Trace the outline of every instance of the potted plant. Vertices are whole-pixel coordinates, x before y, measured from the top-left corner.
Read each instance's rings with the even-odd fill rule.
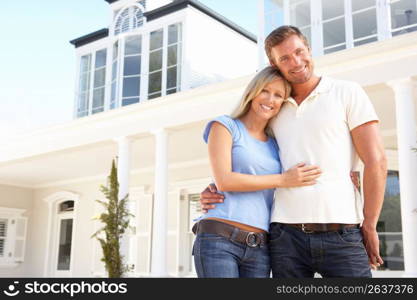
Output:
[[[110,175],[108,177],[107,187],[102,185],[100,187],[101,192],[105,195],[107,201],[95,200],[105,208],[104,212],[100,214],[97,218],[104,226],[91,236],[92,238],[96,238],[100,243],[103,253],[102,261],[103,261],[109,278],[121,278],[127,272],[132,269],[124,262],[124,258],[121,254],[120,247],[120,242],[123,234],[125,233],[129,226],[129,218],[133,216],[127,209],[128,195],[126,195],[123,199],[119,199],[119,186],[117,174],[117,168],[113,159]]]

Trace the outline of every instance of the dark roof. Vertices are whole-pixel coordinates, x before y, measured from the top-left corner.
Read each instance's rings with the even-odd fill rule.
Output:
[[[238,25],[227,19],[218,13],[196,0],[175,0],[175,1],[151,11],[149,11],[144,14],[148,21],[153,20],[171,13],[177,11],[190,5],[194,7],[220,22],[225,25],[249,39],[256,43],[257,41],[256,36],[251,33]]]
[[[256,43],[257,41],[256,36],[251,33],[238,25],[227,19],[213,10],[196,0],[174,0],[174,1],[164,6],[158,8],[151,11],[145,12],[145,16],[148,21],[154,20],[182,9],[187,7],[189,5],[201,11],[209,16]],[[76,48],[87,44],[106,37],[108,36],[109,32],[108,27],[70,41]],[[110,4],[119,0],[104,0]]]
[[[74,45],[77,48],[81,46],[85,45],[100,39],[104,38],[108,36],[109,32],[108,28],[104,28],[99,30],[81,37],[75,39],[70,41],[70,43]]]

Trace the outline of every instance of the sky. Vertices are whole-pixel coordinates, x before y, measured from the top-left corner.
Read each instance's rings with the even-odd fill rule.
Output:
[[[26,134],[33,130],[69,121],[73,118],[76,60],[74,47],[69,41],[95,31],[109,26],[110,7],[105,0],[43,0],[39,1],[27,0],[1,0],[0,6],[0,138],[12,137],[22,133]],[[257,30],[257,0],[199,0],[204,4],[251,32],[255,34]]]

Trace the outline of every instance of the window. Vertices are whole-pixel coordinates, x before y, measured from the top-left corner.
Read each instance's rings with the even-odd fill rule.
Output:
[[[73,224],[73,217],[72,213],[74,210],[74,201],[70,200],[59,203],[58,208],[59,231],[58,246],[58,254],[57,271],[70,271],[71,253],[72,244]]]
[[[107,49],[103,49],[96,52],[95,59],[94,85],[93,92],[93,101],[92,114],[104,111],[104,105],[105,87],[106,67]]]
[[[311,23],[310,0],[294,0],[289,2],[291,3],[290,10],[290,16],[291,24],[299,28],[300,30],[306,37],[311,45]]]
[[[26,234],[27,222],[27,218],[22,216],[25,211],[26,210],[0,207],[0,267],[16,266],[24,261]]]
[[[62,202],[59,206],[59,212],[63,212],[72,211],[74,210],[74,201],[66,201]]]
[[[66,271],[70,270],[71,250],[72,243],[72,239],[73,219],[62,219],[60,223],[59,238],[58,261],[57,266],[57,270],[62,271]]]
[[[410,32],[417,30],[417,2],[414,0],[391,0],[391,17],[392,35],[394,36]]]
[[[377,225],[377,229],[380,240],[380,250],[381,256],[385,262],[381,269],[390,270],[404,270],[403,244],[402,235],[401,210],[400,200],[399,179],[399,175],[398,171],[388,171],[384,202],[380,217]]]
[[[46,239],[47,241],[47,246],[45,250],[46,254],[46,263],[44,271],[44,277],[71,277],[73,268],[73,253],[76,246],[74,243],[74,237],[76,233],[76,204],[80,196],[70,192],[62,191],[53,194],[42,200],[48,203],[48,227]]]
[[[167,80],[166,93],[170,94],[174,93],[178,91],[180,86],[180,69],[181,47],[181,24],[176,24],[168,26],[168,39],[167,72]]]
[[[118,75],[118,63],[119,47],[119,43],[117,40],[113,45],[112,69],[111,86],[111,88],[110,109],[114,109],[116,107],[117,103],[117,85],[118,79],[117,81]]]
[[[289,3],[289,18],[290,24],[297,26],[310,42],[315,55],[327,54],[356,46],[358,46],[378,40],[377,13],[383,14],[383,9],[382,4],[377,6],[377,0],[288,0],[288,2],[281,0],[264,0],[279,3]],[[271,19],[267,12],[265,12],[265,22],[267,26]],[[409,3],[404,5],[408,7],[415,6],[415,1],[411,4],[413,0],[409,0]],[[402,1],[407,2],[408,0],[391,0],[393,4]],[[278,13],[276,19],[280,18]],[[383,33],[379,33],[381,37]],[[320,5],[313,5],[315,3]]]
[[[191,233],[191,230],[195,222],[194,220],[202,215],[201,205],[199,204],[200,194],[190,194],[189,197],[189,210],[188,214],[189,218],[189,230]]]
[[[114,36],[125,32],[128,32],[134,29],[142,26],[144,21],[144,17],[143,13],[146,5],[146,1],[142,0],[143,1],[138,1],[138,4],[134,5],[123,10],[117,14],[114,29]]]
[[[341,50],[346,48],[345,24],[344,5],[344,0],[322,0],[322,16],[323,38],[323,48],[325,54]]]
[[[359,46],[371,42],[377,41],[377,15],[376,0],[352,0],[352,12],[353,34],[353,38],[354,46]]]
[[[161,29],[151,32],[150,37],[149,66],[148,91],[148,99],[156,98],[161,96],[178,92],[180,90],[181,68],[182,33],[182,27],[180,23],[168,25],[166,34],[167,40],[164,39],[165,34],[164,29]]]
[[[122,106],[123,106],[139,102],[140,96],[141,71],[142,39],[140,35],[126,37],[125,41],[124,62],[123,79],[123,83]]]
[[[79,79],[79,83],[77,97],[77,116],[78,118],[104,111],[105,109],[105,93],[106,71],[107,49],[100,49],[95,52],[81,56],[80,60]]]
[[[149,70],[148,93],[148,99],[159,97],[162,95],[162,70],[163,48],[163,29],[158,30],[150,33],[150,41],[149,64]]]
[[[90,87],[91,65],[91,59],[92,55],[88,54],[81,57],[80,63],[79,80],[77,110],[77,117],[82,117],[88,115],[89,105],[89,93]]]
[[[265,18],[264,33],[265,37],[271,32],[275,29],[279,27],[280,25],[284,24],[283,3],[283,0],[265,0],[264,3],[264,14]]]

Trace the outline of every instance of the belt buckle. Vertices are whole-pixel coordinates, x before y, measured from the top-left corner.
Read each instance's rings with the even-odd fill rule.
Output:
[[[246,237],[245,241],[248,246],[253,248],[257,247],[260,243],[260,239],[255,232],[249,232],[247,236]]]
[[[304,233],[309,234],[313,233],[315,232],[311,230],[307,230],[305,226],[305,224],[301,224],[301,228]]]

